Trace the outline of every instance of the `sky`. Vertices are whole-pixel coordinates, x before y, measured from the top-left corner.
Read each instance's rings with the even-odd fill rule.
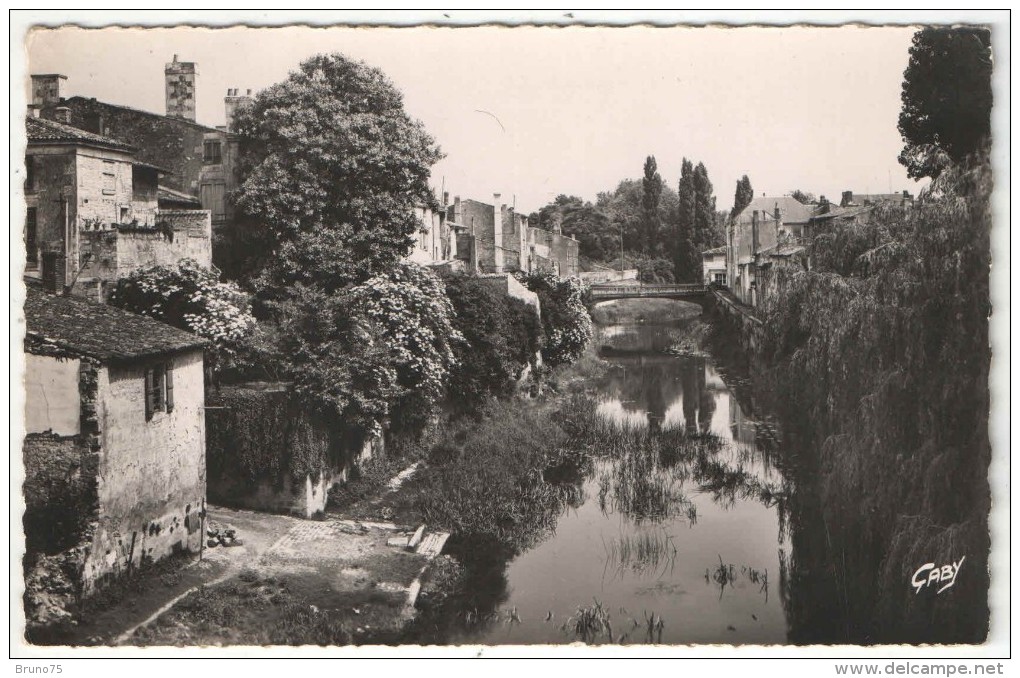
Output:
[[[529,213],[563,193],[590,200],[627,178],[641,178],[645,157],[654,154],[662,178],[675,189],[683,157],[705,163],[721,210],[731,208],[736,181],[747,173],[757,195],[783,195],[797,189],[838,201],[842,190],[871,193],[919,189],[895,160],[903,144],[897,130],[901,85],[913,27],[850,27],[777,28],[533,27],[424,28],[347,27],[100,29],[67,28],[34,30],[27,39],[29,72],[66,74],[65,96],[80,95],[160,113],[165,112],[163,68],[173,57],[197,63],[197,121],[213,126],[224,123],[223,98],[228,88],[259,90],[281,80],[304,59],[316,53],[339,52],[380,68],[403,93],[407,112],[422,121],[447,155],[433,170],[433,185],[454,195],[488,201],[494,192]]]

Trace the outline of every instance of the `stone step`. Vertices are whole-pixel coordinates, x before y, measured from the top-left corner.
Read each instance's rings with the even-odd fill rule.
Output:
[[[439,555],[450,535],[445,532],[432,532],[425,536],[421,541],[416,550],[417,553],[424,555],[428,558],[431,559]]]
[[[424,536],[425,528],[425,524],[420,525],[408,541],[407,544],[408,549],[412,550],[416,548],[422,540]]]

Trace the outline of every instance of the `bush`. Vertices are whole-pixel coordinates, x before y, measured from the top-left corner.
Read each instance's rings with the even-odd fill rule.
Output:
[[[454,344],[456,363],[450,374],[448,392],[457,396],[454,405],[458,410],[476,412],[481,403],[491,396],[506,396],[513,392],[519,375],[532,360],[541,346],[542,328],[534,310],[519,300],[511,298],[487,286],[476,275],[448,274],[445,279],[446,290],[455,312],[454,324],[462,339]]]
[[[207,366],[212,372],[234,365],[245,341],[255,329],[255,320],[251,313],[250,298],[233,283],[220,281],[216,273],[203,267],[193,260],[185,259],[175,265],[150,267],[136,271],[120,279],[109,300],[112,305],[153,318],[208,339],[212,346],[207,352]]]
[[[550,368],[575,362],[593,337],[593,327],[591,317],[584,302],[587,287],[577,278],[563,279],[551,274],[538,274],[523,278],[523,283],[539,296],[543,329],[546,339],[542,352],[543,361]]]

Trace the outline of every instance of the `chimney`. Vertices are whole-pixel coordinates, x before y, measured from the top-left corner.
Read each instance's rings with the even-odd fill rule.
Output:
[[[502,214],[505,209],[501,199],[501,194],[493,193],[494,217],[493,243],[494,247],[494,263],[496,272],[503,272],[503,218]]]
[[[55,120],[58,122],[69,125],[71,124],[71,109],[66,106],[59,106],[55,108]]]
[[[845,206],[844,207],[853,203],[853,195],[852,191],[843,191],[842,194],[841,206]]]
[[[781,214],[780,209],[777,202],[774,207],[774,218],[777,226],[777,228],[781,221]]]
[[[830,206],[829,202],[825,196],[821,195],[819,198],[819,214],[827,214],[830,210]]]
[[[175,117],[195,121],[196,115],[195,85],[197,73],[196,63],[190,62],[179,62],[176,53],[172,62],[165,65],[166,114],[169,117]]]
[[[234,126],[233,122],[237,108],[243,104],[251,103],[252,99],[250,89],[247,90],[247,95],[239,95],[240,90],[236,88],[228,89],[227,94],[224,100],[225,110],[225,128],[227,132],[234,132]]]
[[[39,106],[32,104],[31,103],[28,107],[27,117],[32,118],[40,118],[40,110]]]
[[[751,253],[752,257],[758,252],[759,246],[759,214],[758,210],[754,210],[752,216],[752,249]]]
[[[462,209],[461,200],[460,196],[455,196],[454,200],[453,211],[453,221],[458,225],[463,225]]]
[[[449,203],[449,192],[444,191],[442,195],[442,203],[444,207],[448,205]]]
[[[41,277],[44,288],[49,292],[54,294],[63,293],[66,282],[66,260],[63,251],[44,251],[42,254],[42,266]]]
[[[41,107],[53,106],[61,102],[62,97],[61,88],[61,81],[68,80],[66,76],[59,74],[39,74],[35,75],[31,75],[32,93],[31,105]]]

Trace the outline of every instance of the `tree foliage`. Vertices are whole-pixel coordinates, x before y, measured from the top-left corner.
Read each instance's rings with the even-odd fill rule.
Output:
[[[405,255],[418,226],[412,208],[435,202],[428,184],[430,168],[442,155],[429,134],[405,113],[401,94],[379,70],[337,54],[315,56],[303,62],[287,79],[260,92],[251,104],[236,111],[235,125],[240,141],[239,171],[241,183],[233,199],[241,215],[236,224],[247,232],[242,237],[262,243],[264,256],[245,273],[263,296],[274,296],[284,287],[299,283],[332,291],[373,276]]]
[[[476,411],[482,402],[492,396],[500,397],[511,394],[523,369],[530,364],[541,347],[542,335],[541,321],[533,308],[488,286],[477,275],[449,274],[444,279],[446,290],[455,312],[454,324],[462,339],[453,343],[457,362],[450,372],[449,391],[457,395],[455,406],[467,411]]]
[[[642,251],[649,255],[654,253],[660,249],[659,237],[660,225],[658,210],[663,187],[662,179],[658,172],[655,156],[648,156],[645,161],[642,188],[641,212],[643,228]]]
[[[902,105],[898,128],[906,144],[899,158],[911,178],[936,177],[946,164],[935,157],[941,150],[953,163],[960,163],[969,155],[980,150],[990,136],[990,115],[992,106],[990,33],[986,28],[966,27],[928,27],[920,30],[914,35],[902,88]]]
[[[841,567],[856,591],[867,592],[856,604],[879,639],[891,642],[982,642],[987,628],[986,586],[989,442],[988,427],[990,212],[988,202],[992,179],[985,160],[947,168],[913,208],[879,207],[866,222],[851,223],[814,238],[812,271],[780,271],[779,292],[767,308],[765,352],[782,402],[801,420],[811,422],[805,448],[818,451],[827,531],[846,559]],[[966,552],[975,574],[951,599],[923,600],[903,585],[903,575],[922,562],[950,558],[950,552]],[[931,617],[945,620],[932,635]]]
[[[238,358],[240,349],[252,334],[256,324],[251,312],[250,298],[236,284],[220,280],[217,274],[190,259],[185,259],[174,265],[151,267],[135,271],[119,280],[111,295],[110,304],[139,314],[148,316],[210,340],[210,348],[207,352],[207,367],[213,372],[232,366]]]
[[[747,175],[743,175],[741,179],[737,180],[733,207],[729,215],[731,219],[735,218],[745,208],[750,204],[754,196],[752,185]]]
[[[524,284],[539,297],[545,342],[542,348],[543,362],[550,367],[572,363],[578,359],[593,336],[593,327],[591,317],[584,303],[585,285],[577,278],[563,279],[551,274],[539,274],[523,278]]]
[[[802,204],[810,204],[816,201],[816,197],[811,193],[806,192],[796,189],[790,193],[791,197],[792,197]]]

